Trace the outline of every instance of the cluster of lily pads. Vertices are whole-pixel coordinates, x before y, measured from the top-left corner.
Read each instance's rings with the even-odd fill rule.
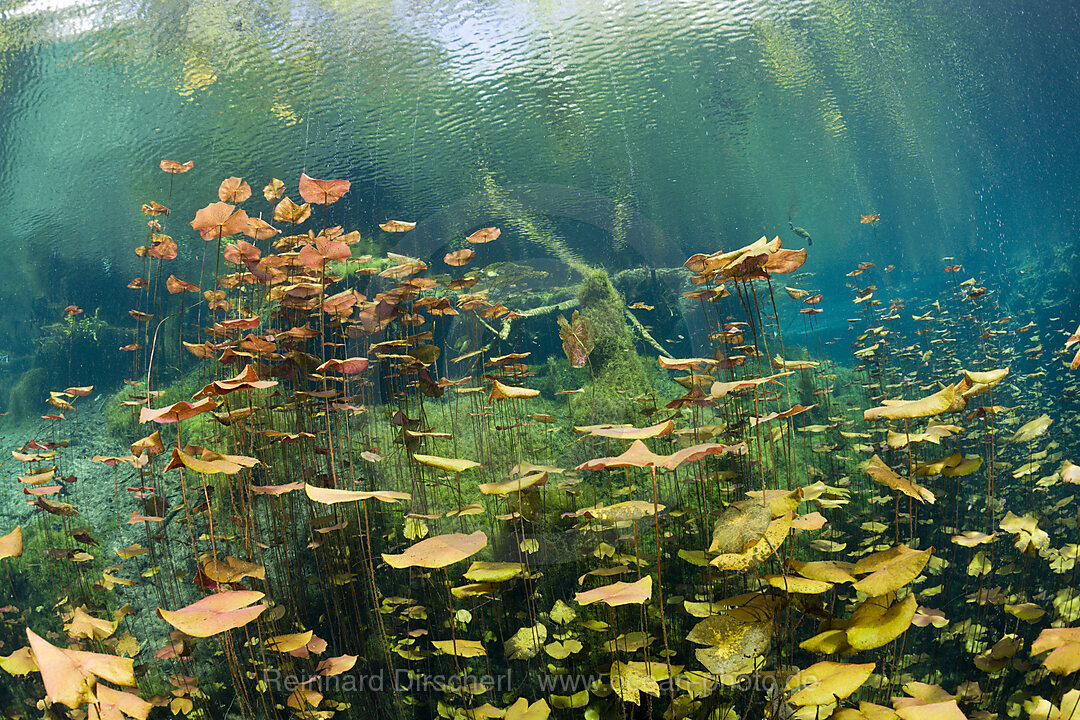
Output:
[[[866,285],[853,286],[866,328],[855,351],[859,407],[839,406],[832,386],[842,369],[785,349],[773,280],[802,268],[807,251],[783,248],[779,238],[689,258],[685,298],[705,316],[707,357],[647,359],[673,375],[661,407],[656,392],[632,399],[660,422],[574,425],[575,448],[551,448],[550,432],[565,419],[531,409],[585,393],[581,386],[541,399],[530,359],[491,326],[496,318],[548,324],[573,368],[586,368],[597,337],[585,313],[535,320],[501,303],[469,267],[501,231],[480,227],[439,261],[391,254],[384,260],[353,253],[361,234],[328,223],[351,183],[304,176],[292,201],[280,179],[265,184],[261,211],[243,179],[229,177],[189,224],[201,239],[166,235],[169,208],[149,201],[143,272],[133,280],[133,375],[124,399],[140,432],[127,455],[94,458],[114,468],[117,548],[102,547],[75,523],[61,442],[30,440],[16,455],[19,485],[40,512],[32,531],[57,545],[44,561],[60,566],[71,587],[54,607],[16,608],[22,645],[0,660],[26,715],[34,705],[54,717],[386,717],[507,718],[577,717],[931,719],[990,717],[996,712],[1055,720],[1079,717],[1080,597],[1075,582],[1077,520],[1060,519],[1075,497],[1050,498],[1080,481],[1080,472],[1054,448],[1035,449],[1052,425],[1047,414],[1000,433],[1023,409],[994,405],[994,397],[1025,397],[991,355],[955,352],[929,373],[909,368],[930,349],[901,348],[907,326],[933,325],[940,341],[956,330],[952,319],[987,296],[962,283],[948,308],[904,320],[898,300],[885,306]],[[161,406],[154,356],[174,341],[216,376],[190,399]],[[811,334],[823,295],[788,285],[780,303],[796,302]],[[201,244],[206,274],[196,282],[165,274],[178,257],[196,258]],[[474,347],[451,359],[443,344],[448,322],[464,323]],[[75,386],[49,396],[58,424],[91,389]],[[0,559],[25,564],[22,527],[0,538]],[[1032,505],[1026,482],[1054,457],[1061,466],[1033,484],[1054,510]],[[385,676],[383,692],[348,691],[343,678]],[[392,219],[380,226],[384,233],[410,232],[416,224]],[[409,679],[458,678],[421,691]],[[195,445],[190,428],[199,421],[214,431]],[[163,172],[184,174],[192,163],[161,162]],[[201,320],[197,338],[180,320],[194,314]],[[510,673],[513,686],[486,681]],[[172,319],[179,332],[159,332]]]

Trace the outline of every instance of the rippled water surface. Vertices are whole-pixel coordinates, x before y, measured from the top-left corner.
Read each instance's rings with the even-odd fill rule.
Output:
[[[57,267],[46,255],[92,274],[123,264],[141,203],[161,195],[156,163],[165,157],[196,162],[183,188],[212,186],[230,174],[261,184],[272,176],[350,177],[358,185],[340,211],[353,218],[380,221],[396,215],[443,218],[446,232],[490,219],[518,218],[517,241],[543,250],[538,234],[557,238],[583,258],[617,264],[677,264],[690,252],[781,231],[791,219],[810,230],[823,253],[853,252],[913,264],[939,256],[942,242],[956,252],[1001,254],[1021,235],[1031,239],[1062,229],[1072,218],[1076,70],[1071,44],[1077,11],[1064,4],[1003,8],[975,3],[839,2],[653,2],[497,3],[203,2],[183,3],[53,2],[6,3],[0,15],[1,185],[0,248],[32,287]],[[858,227],[857,216],[878,211],[889,222],[877,232]],[[195,201],[177,192],[173,200],[179,218],[193,215]]]

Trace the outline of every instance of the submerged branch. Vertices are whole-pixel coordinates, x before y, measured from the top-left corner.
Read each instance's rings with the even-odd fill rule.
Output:
[[[633,314],[627,310],[625,314],[636,331],[640,334],[644,341],[650,345],[663,356],[669,358],[675,357],[669,353],[645,328]]]

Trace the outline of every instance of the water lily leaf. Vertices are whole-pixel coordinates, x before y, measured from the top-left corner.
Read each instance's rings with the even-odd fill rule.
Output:
[[[476,657],[483,656],[487,654],[481,642],[476,640],[452,639],[450,640],[436,640],[432,641],[433,646],[441,652],[451,655],[455,655],[461,657]]]
[[[862,466],[863,471],[870,475],[875,481],[887,486],[919,501],[925,503],[934,504],[935,498],[933,492],[926,488],[921,486],[907,478],[901,477],[885,464],[878,455],[874,454],[871,459],[865,462]]]
[[[670,419],[656,425],[642,428],[596,426],[589,430],[589,434],[600,437],[628,440],[638,440],[669,435],[674,431],[674,422]]]
[[[894,401],[881,406],[864,411],[864,418],[867,422],[883,418],[888,419],[903,419],[932,416],[940,414],[949,409],[953,403],[956,393],[956,387],[950,385],[929,396],[911,401]]]
[[[840,699],[844,699],[853,693],[868,680],[877,663],[865,663],[861,664],[821,661],[803,670],[791,677],[784,688],[789,690],[804,685],[807,685],[789,698],[789,702],[800,707],[828,705]]]
[[[15,529],[0,538],[0,559],[8,557],[20,557],[23,552],[23,540],[21,526],[17,526]]]
[[[948,625],[949,621],[941,610],[919,606],[912,619],[912,624],[922,628],[932,624],[935,628],[942,628]]]
[[[850,582],[854,583],[856,579],[853,574],[855,568],[855,564],[842,561],[821,561],[807,562],[792,560],[791,565],[795,572],[807,578],[830,583],[839,583]]]
[[[382,554],[383,560],[392,567],[400,569],[409,567],[442,568],[474,555],[487,545],[487,535],[479,530],[471,534],[446,534],[425,539],[407,549],[404,553],[396,555]]]
[[[525,569],[521,563],[513,562],[491,562],[477,561],[472,563],[464,575],[465,578],[474,582],[491,583],[504,582],[519,576]]]
[[[655,667],[666,668],[662,663],[653,663],[651,667],[643,662],[631,662],[625,663],[617,661],[611,664],[610,675],[610,681],[613,691],[624,701],[640,705],[640,693],[644,692],[659,698],[660,688],[657,680],[650,671]]]
[[[537,472],[522,477],[494,483],[482,483],[477,486],[481,493],[489,495],[498,495],[503,496],[535,486],[541,486],[546,484],[548,476],[546,472]]]
[[[266,201],[271,202],[281,197],[285,187],[283,182],[276,178],[272,178],[270,182],[263,188],[263,194]]]
[[[652,575],[646,575],[639,580],[631,583],[621,582],[616,582],[610,585],[598,587],[588,591],[579,592],[575,596],[575,601],[581,605],[587,605],[597,602],[603,602],[612,607],[628,604],[637,604],[644,603],[652,597]]]
[[[544,646],[544,651],[551,657],[557,660],[561,660],[582,650],[584,646],[577,639],[568,639],[561,642],[554,642]]]
[[[110,637],[116,629],[116,622],[96,618],[88,614],[84,605],[74,609],[74,614],[70,623],[65,626],[65,630],[70,637],[84,637],[90,639],[102,639]]]
[[[1043,667],[1056,674],[1066,675],[1080,670],[1080,628],[1049,628],[1042,631],[1032,644],[1030,650],[1032,657],[1051,650],[1049,655],[1043,660]]]
[[[656,455],[640,440],[634,440],[629,449],[619,456],[594,459],[581,464],[576,469],[598,470],[614,467],[660,467],[673,470],[683,463],[697,461],[706,456],[721,453],[745,454],[747,447],[742,443],[731,446],[713,443],[707,443],[685,448],[669,456]]]
[[[309,218],[311,213],[311,209],[310,204],[306,202],[301,205],[297,205],[287,196],[280,200],[275,207],[273,217],[275,221],[282,222],[288,222],[294,224],[301,224]]]
[[[412,497],[409,493],[394,491],[355,491],[316,487],[305,483],[303,487],[308,498],[315,502],[323,504],[333,504],[354,501],[362,501],[373,498],[386,503],[396,503],[403,500],[408,500]]]
[[[723,553],[710,561],[711,565],[721,570],[732,571],[744,571],[754,568],[777,551],[789,534],[794,517],[794,511],[772,520],[760,540],[741,553]]]
[[[452,252],[446,253],[443,259],[446,264],[453,267],[461,267],[469,263],[475,255],[475,251],[470,248],[464,248]]]
[[[1006,612],[1020,619],[1028,622],[1032,622],[1036,621],[1044,615],[1046,611],[1041,607],[1033,603],[1024,603],[1020,604],[1006,604],[1004,608]]]
[[[220,200],[225,203],[239,203],[248,199],[251,195],[251,189],[248,183],[237,177],[229,177],[222,181],[218,189],[218,195]]]
[[[314,634],[312,630],[300,633],[296,633],[273,636],[266,639],[266,647],[270,650],[282,653],[289,653],[293,651],[306,646],[310,641]]]
[[[343,655],[336,657],[328,658],[320,661],[316,669],[316,675],[331,676],[343,674],[354,667],[358,657],[353,655]]]
[[[183,466],[188,468],[199,474],[212,474],[221,473],[229,475],[238,473],[245,466],[213,452],[208,460],[205,456],[201,458],[192,456],[174,447],[172,451],[172,459],[165,469],[167,471]]]
[[[856,563],[853,574],[860,575],[869,574],[853,585],[855,589],[870,596],[879,596],[892,592],[914,580],[922,571],[930,558],[933,548],[918,552],[902,544],[893,548],[864,557]]]
[[[547,629],[542,623],[529,627],[524,627],[520,629],[504,643],[504,650],[507,660],[529,660],[538,654],[547,637]]]
[[[414,454],[413,457],[419,463],[449,472],[459,473],[465,470],[481,466],[480,463],[463,459],[454,459],[422,454]]]
[[[527,399],[539,395],[539,390],[521,387],[505,385],[497,380],[493,380],[492,390],[489,396],[489,402],[510,399]]]
[[[772,519],[771,509],[762,502],[752,502],[748,503],[734,503],[725,510],[715,523],[709,553],[742,553],[758,542],[764,535]]]
[[[407,232],[415,228],[417,223],[415,222],[395,220],[388,220],[388,221],[379,225],[380,228],[386,232],[396,233]]]
[[[362,372],[368,368],[369,364],[368,358],[364,357],[353,357],[344,359],[332,359],[324,362],[315,368],[316,372],[324,373],[332,370],[346,374],[354,374]]]
[[[206,637],[240,627],[258,617],[267,607],[262,604],[250,606],[265,595],[260,591],[228,591],[208,596],[186,607],[173,611],[158,609],[156,614],[178,630],[194,637]]]
[[[496,227],[487,227],[476,231],[464,239],[468,242],[474,244],[483,244],[494,241],[501,235],[501,230]]]
[[[560,599],[555,602],[549,615],[552,621],[561,625],[566,624],[574,620],[577,616],[576,612],[568,605]]]
[[[980,469],[983,463],[983,459],[979,456],[967,456],[960,462],[952,467],[947,467],[943,468],[942,473],[945,477],[961,477],[973,474]]]
[[[551,701],[551,706],[556,709],[579,709],[587,707],[590,701],[589,690],[583,690],[569,696],[553,694],[548,696]]]
[[[518,698],[511,706],[506,709],[504,720],[545,720],[549,717],[551,708],[546,701],[542,698],[531,704],[524,698]]]
[[[39,670],[29,646],[25,646],[7,656],[0,656],[0,667],[11,675],[20,676],[25,675]]]
[[[811,579],[795,575],[764,575],[761,579],[772,586],[789,593],[808,594],[818,594],[826,592],[833,587],[831,583],[819,580]]]
[[[52,645],[28,628],[26,632],[35,661],[40,671],[48,700],[53,703],[60,703],[74,709],[86,703],[98,702],[98,678],[123,686],[135,686],[132,659],[103,654],[59,648]]]
[[[190,222],[191,227],[199,232],[204,241],[208,241],[241,233],[247,228],[248,216],[244,210],[238,209],[234,210],[234,206],[223,202],[217,202],[210,204],[196,212],[195,219]]]
[[[202,413],[217,409],[217,403],[211,398],[207,398],[194,404],[183,401],[158,409],[153,409],[146,407],[141,408],[138,422],[143,423],[152,421],[161,424],[173,423],[188,419]]]
[[[1053,421],[1048,415],[1043,414],[1022,426],[1009,438],[1010,442],[1019,443],[1025,443],[1030,442],[1046,432]]]
[[[901,720],[967,720],[967,716],[960,709],[955,699],[945,701],[900,707],[895,710]]]
[[[953,543],[966,547],[973,547],[982,544],[993,542],[996,538],[996,534],[987,534],[976,531],[966,531],[961,534],[950,538]]]
[[[214,559],[207,562],[203,565],[203,572],[209,579],[219,583],[233,583],[249,577],[265,581],[266,573],[264,566],[241,560],[232,556],[228,556],[222,561]]]
[[[601,505],[585,509],[581,512],[586,516],[602,522],[626,522],[638,520],[654,515],[657,511],[661,512],[666,508],[662,504],[654,506],[652,502],[642,501],[626,501],[608,506]]]
[[[582,368],[588,363],[588,359],[595,345],[593,337],[592,325],[586,317],[575,310],[569,322],[561,313],[558,317],[559,333],[565,355],[573,368]]]
[[[317,180],[302,172],[299,184],[299,191],[302,198],[306,203],[326,205],[334,203],[342,197],[350,190],[351,184],[349,180]]]
[[[901,635],[910,625],[917,608],[917,599],[913,593],[909,593],[904,599],[889,606],[886,598],[868,598],[854,611],[846,633],[847,642],[854,650],[867,650],[883,646]]]
[[[723,614],[709,617],[695,625],[687,636],[686,640],[709,647],[695,651],[695,656],[710,673],[721,676],[737,673],[749,662],[767,652],[771,644],[773,623],[771,616],[762,621],[749,621],[733,615]]]
[[[178,161],[165,159],[160,161],[159,166],[162,171],[169,173],[173,173],[180,174],[185,173],[192,169],[194,165],[192,160],[182,163]]]

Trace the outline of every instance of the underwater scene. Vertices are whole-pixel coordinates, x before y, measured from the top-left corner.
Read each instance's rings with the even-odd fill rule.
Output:
[[[384,2],[380,0],[0,0],[0,610],[0,710],[5,718],[134,719],[757,720],[1080,720],[1080,240],[1080,6],[1063,2],[949,0],[637,0]]]

